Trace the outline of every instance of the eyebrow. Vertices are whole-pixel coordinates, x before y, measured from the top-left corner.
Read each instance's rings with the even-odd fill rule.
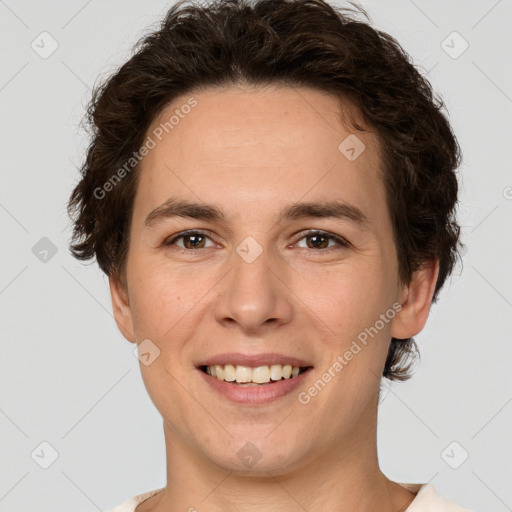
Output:
[[[289,220],[305,218],[325,218],[346,219],[356,224],[363,229],[368,229],[370,224],[369,220],[362,210],[355,206],[341,201],[311,201],[309,202],[297,202],[285,206],[277,216],[276,223],[280,223],[284,220]],[[144,222],[145,227],[151,227],[165,219],[178,216],[188,218],[211,221],[229,224],[227,217],[219,206],[192,202],[183,199],[169,198],[162,204],[149,213]]]

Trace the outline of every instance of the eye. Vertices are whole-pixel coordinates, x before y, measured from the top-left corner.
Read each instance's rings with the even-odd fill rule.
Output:
[[[183,239],[183,245],[176,244],[177,246],[186,251],[191,251],[198,249],[202,249],[214,246],[213,244],[207,247],[205,245],[207,239],[210,240],[212,239],[203,232],[199,231],[188,230],[177,234],[165,240],[163,245],[168,246],[173,245],[179,240]]]
[[[297,243],[299,247],[316,252],[323,252],[342,247],[348,248],[351,244],[343,238],[327,232],[316,230],[312,230],[303,233],[299,241],[306,240],[306,246],[302,246]],[[205,232],[194,230],[188,230],[176,234],[165,240],[163,246],[170,246],[174,245],[182,250],[182,252],[192,252],[196,250],[214,247],[215,245],[209,236]],[[206,244],[208,240],[212,243],[208,246]],[[176,243],[181,240],[183,244]],[[332,241],[334,243],[329,245]]]
[[[306,247],[300,245],[300,247],[312,250],[318,249],[323,250],[336,248],[336,246],[349,247],[350,243],[346,240],[336,235],[327,232],[316,230],[311,230],[306,233],[305,232],[300,240],[306,239],[304,240],[310,240],[306,242]],[[329,246],[329,242],[335,242],[334,245]]]

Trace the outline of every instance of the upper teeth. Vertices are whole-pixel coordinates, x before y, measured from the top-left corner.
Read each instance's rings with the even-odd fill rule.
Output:
[[[279,380],[283,378],[287,379],[298,376],[300,371],[300,367],[292,367],[292,365],[282,365],[278,364],[269,366],[268,365],[256,367],[226,364],[224,365],[206,366],[206,372],[219,380],[231,382],[235,381],[238,383],[266,383]]]

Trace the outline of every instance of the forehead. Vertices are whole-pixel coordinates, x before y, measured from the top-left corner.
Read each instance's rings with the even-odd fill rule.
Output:
[[[174,155],[179,157],[180,149],[189,149],[194,146],[194,156],[187,152],[187,158],[197,158],[217,156],[225,159],[230,166],[240,163],[246,166],[245,151],[253,147],[264,147],[268,152],[259,155],[259,161],[273,164],[288,163],[291,155],[281,150],[294,148],[298,152],[297,160],[304,154],[311,156],[316,148],[316,157],[327,151],[338,155],[341,139],[354,132],[373,153],[377,140],[369,127],[365,126],[358,111],[346,98],[310,88],[272,85],[267,87],[246,87],[208,88],[180,96],[164,108],[153,122],[148,132],[156,132],[157,139],[164,138],[167,146],[174,145]],[[363,133],[350,124],[350,119],[356,120],[358,125],[365,127]],[[241,163],[236,161],[237,154],[242,158]],[[188,107],[193,99],[195,107]]]
[[[275,86],[263,88],[220,88],[203,90],[181,96],[168,105],[153,122],[147,133],[155,142],[155,146],[143,159],[135,207],[141,203],[153,208],[172,196],[180,196],[209,203],[222,204],[235,215],[244,209],[248,216],[254,210],[247,208],[301,200],[306,195],[308,200],[344,200],[357,205],[370,216],[383,214],[378,207],[379,199],[384,200],[381,178],[381,163],[378,138],[362,122],[355,108],[348,102],[333,95],[309,88]],[[366,131],[359,131],[348,121],[352,116]]]

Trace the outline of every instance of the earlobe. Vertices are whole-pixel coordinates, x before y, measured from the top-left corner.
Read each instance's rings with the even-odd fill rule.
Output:
[[[133,324],[133,318],[128,296],[127,287],[119,282],[112,274],[109,278],[109,284],[113,310],[115,320],[118,328],[124,337],[131,342],[136,342]]]
[[[402,310],[394,317],[391,332],[392,337],[399,339],[407,339],[419,333],[423,328],[427,320],[439,272],[439,260],[424,263],[422,267],[414,273],[410,283],[404,287],[402,295]]]

